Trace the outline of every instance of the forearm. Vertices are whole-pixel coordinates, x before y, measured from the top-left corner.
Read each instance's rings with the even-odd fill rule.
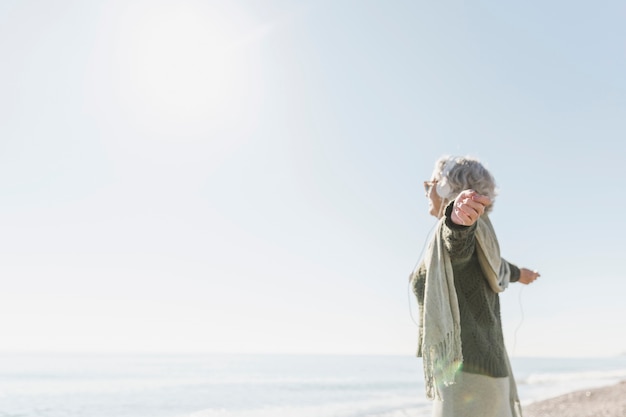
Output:
[[[511,263],[504,259],[501,260],[509,265],[510,273],[510,282],[515,282],[519,281],[520,277],[520,269],[515,265]]]
[[[454,223],[451,218],[454,202],[451,202],[446,208],[444,213],[445,221],[445,226],[443,229],[443,238],[446,249],[450,255],[451,260],[456,261],[461,261],[469,259],[472,255],[475,249],[475,236],[476,224],[469,226],[465,226]]]

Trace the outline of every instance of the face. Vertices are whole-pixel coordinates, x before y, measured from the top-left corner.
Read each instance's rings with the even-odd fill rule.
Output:
[[[429,214],[430,214],[438,218],[440,218],[442,214],[442,209],[443,199],[438,195],[436,191],[436,186],[437,182],[435,179],[430,181],[425,181],[424,184],[426,195],[428,199],[429,203]]]

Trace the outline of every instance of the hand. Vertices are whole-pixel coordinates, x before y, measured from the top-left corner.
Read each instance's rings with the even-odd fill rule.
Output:
[[[455,201],[451,216],[451,220],[456,224],[460,225],[469,226],[473,225],[484,212],[486,207],[491,204],[491,200],[488,196],[480,195],[476,191],[469,189],[461,192],[457,197]]]
[[[519,282],[527,285],[535,281],[540,275],[537,271],[532,271],[526,268],[520,268],[520,275]]]

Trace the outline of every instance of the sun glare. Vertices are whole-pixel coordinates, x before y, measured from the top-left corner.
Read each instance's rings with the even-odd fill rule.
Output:
[[[201,134],[237,120],[246,104],[254,100],[255,89],[251,88],[250,57],[240,45],[239,40],[246,37],[244,24],[246,19],[239,11],[210,8],[199,3],[181,2],[166,5],[138,3],[126,10],[118,42],[120,53],[119,71],[123,97],[122,102],[135,123],[141,124],[143,129],[163,133]]]

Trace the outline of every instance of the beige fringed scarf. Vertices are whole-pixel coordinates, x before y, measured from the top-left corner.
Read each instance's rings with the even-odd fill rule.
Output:
[[[438,386],[447,386],[454,383],[455,375],[463,361],[461,345],[460,317],[452,267],[450,259],[442,239],[442,233],[445,216],[438,222],[437,229],[424,258],[426,273],[424,293],[423,314],[420,318],[421,330],[419,344],[423,359],[426,389],[428,399],[441,399]],[[502,262],[498,242],[492,225],[487,215],[483,215],[478,220],[475,233],[479,260],[490,286],[494,292],[501,292],[508,286],[510,278],[510,270],[507,262]]]

